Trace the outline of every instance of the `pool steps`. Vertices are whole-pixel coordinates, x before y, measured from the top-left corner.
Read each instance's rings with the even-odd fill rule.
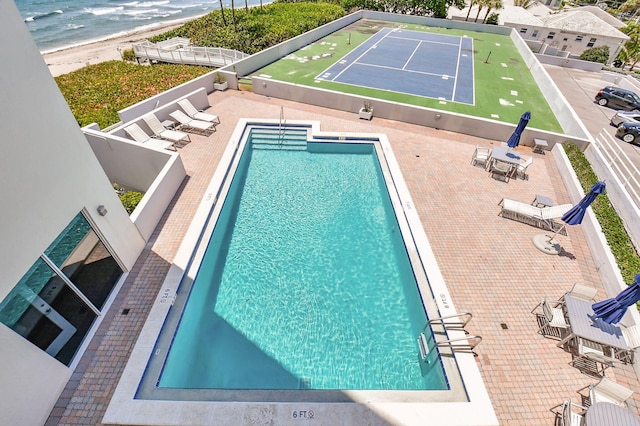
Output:
[[[252,129],[251,138],[253,149],[272,150],[284,150],[305,151],[307,148],[307,130],[289,130],[279,131],[276,129]]]

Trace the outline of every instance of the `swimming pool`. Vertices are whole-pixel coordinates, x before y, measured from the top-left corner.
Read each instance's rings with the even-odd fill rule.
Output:
[[[444,424],[460,424],[465,410],[469,424],[491,424],[495,418],[472,353],[455,353],[446,346],[435,350],[426,319],[456,314],[385,135],[321,134],[318,122],[288,122],[294,133],[305,134],[297,143],[265,143],[251,150],[251,132],[266,127],[277,128],[277,123],[240,120],[145,325],[103,421],[143,424],[197,424],[215,417],[218,424],[243,424],[253,420],[278,424],[296,424],[302,419],[313,419],[316,424],[367,424],[420,423],[426,414]],[[464,332],[449,330],[433,325],[436,341],[464,336]],[[418,338],[424,330],[431,349],[424,360],[419,348]],[[169,421],[161,413],[169,410],[175,420]]]
[[[281,130],[265,127],[252,127],[232,183],[193,284],[159,381],[159,388],[218,389],[376,389],[401,390],[448,389],[447,383],[437,353],[433,351],[427,366],[420,356],[416,339],[428,323],[373,144],[362,141],[347,143],[307,142],[306,128]]]

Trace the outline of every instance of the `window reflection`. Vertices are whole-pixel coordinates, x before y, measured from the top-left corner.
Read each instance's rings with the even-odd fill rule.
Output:
[[[97,316],[94,311],[75,293],[78,291],[100,311],[123,271],[98,237],[82,214],[78,214],[27,272],[0,304],[0,321],[25,338],[63,363],[69,364]],[[44,260],[46,258],[63,272],[62,276]],[[71,281],[77,290],[71,288],[64,279]]]

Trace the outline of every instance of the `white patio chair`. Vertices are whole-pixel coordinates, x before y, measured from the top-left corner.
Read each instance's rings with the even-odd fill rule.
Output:
[[[569,330],[570,326],[565,319],[561,301],[550,302],[544,299],[532,310],[532,313],[536,314],[540,334],[546,337],[547,336],[561,340]],[[541,313],[539,312],[539,308],[541,308]]]
[[[617,354],[617,358],[627,364],[633,364],[635,356],[635,350],[640,348],[640,325],[632,325],[634,326],[626,327],[622,328],[622,332],[625,340],[629,349],[629,350],[622,352]]]
[[[189,117],[196,119],[210,122],[216,124],[220,124],[220,120],[217,115],[209,114],[198,110],[187,98],[177,101],[178,104],[184,111]]]
[[[607,378],[603,377],[598,383],[589,385],[577,391],[581,392],[588,388],[589,390],[589,394],[588,398],[585,402],[585,404],[590,406],[598,402],[605,402],[614,404],[622,407],[627,406],[627,402],[633,395],[634,391]]]
[[[480,163],[486,169],[488,162],[490,158],[491,150],[488,148],[479,147],[477,144],[472,158],[471,165],[475,166]]]
[[[528,176],[526,173],[527,168],[531,165],[533,161],[533,157],[521,155],[521,159],[519,164],[517,166],[516,171],[516,175],[524,180],[528,180]]]
[[[490,165],[490,170],[492,178],[495,178],[496,175],[501,176],[504,181],[508,183],[512,173],[512,167],[510,164],[497,160],[493,160]]]
[[[154,136],[171,141],[177,146],[179,147],[191,141],[189,135],[189,134],[180,131],[170,130],[164,127],[158,118],[152,113],[148,113],[142,116],[142,118],[149,127],[154,134]]]
[[[613,366],[617,360],[613,358],[611,348],[602,345],[598,343],[577,337],[577,347],[570,349],[573,355],[573,359],[570,364],[585,374],[600,378],[604,377],[606,369]]]
[[[589,301],[595,301],[595,297],[597,294],[598,289],[578,283],[574,283],[574,285],[569,292],[566,293],[565,296],[568,295],[581,299]]]
[[[562,404],[561,417],[561,426],[584,426],[584,413],[586,412],[587,408],[578,404],[574,403],[569,399]]]

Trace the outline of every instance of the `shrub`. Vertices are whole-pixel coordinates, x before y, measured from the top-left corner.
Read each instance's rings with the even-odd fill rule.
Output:
[[[606,64],[609,59],[609,46],[599,46],[584,50],[580,56],[581,61],[582,60],[601,63]]]
[[[170,65],[162,64],[151,66],[145,66],[117,60],[105,62],[84,67],[76,71],[54,78],[80,126],[85,126],[95,122],[102,128],[112,125],[120,121],[117,111],[181,84],[211,71],[209,68],[185,65]]]
[[[489,15],[486,20],[485,23],[491,25],[498,25],[499,19],[499,14],[497,13],[493,13]]]
[[[136,62],[136,56],[133,50],[134,49],[126,49],[122,51],[122,59],[125,61],[132,62]]]
[[[143,193],[134,191],[128,191],[121,195],[120,194],[120,199],[123,205],[129,214],[133,212],[143,197],[144,195]]]

